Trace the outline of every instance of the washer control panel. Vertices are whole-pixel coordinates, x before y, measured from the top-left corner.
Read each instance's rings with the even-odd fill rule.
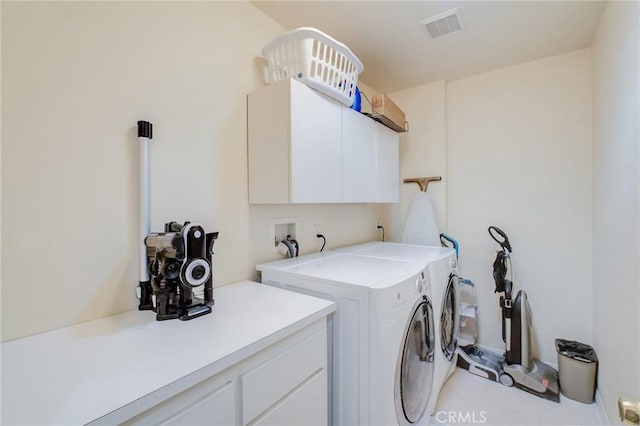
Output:
[[[392,301],[392,307],[394,308],[405,303],[414,303],[416,299],[428,293],[431,282],[428,266],[420,272],[407,279],[400,285],[389,287],[387,299]]]
[[[427,291],[427,289],[431,283],[430,282],[430,278],[428,270],[428,268],[425,268],[420,274],[416,276],[415,282],[416,290],[419,293],[423,293]]]

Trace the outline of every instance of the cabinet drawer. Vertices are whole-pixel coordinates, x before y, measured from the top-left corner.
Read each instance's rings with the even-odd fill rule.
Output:
[[[251,425],[270,426],[308,426],[315,425],[319,426],[328,424],[327,398],[327,377],[326,370],[321,370],[313,376],[301,386],[257,420]]]
[[[327,355],[327,340],[326,327],[305,339],[294,346],[271,359],[241,377],[243,401],[243,424],[247,424],[252,421],[267,409],[275,404],[302,383],[320,370],[326,369]]]
[[[234,381],[215,376],[191,388],[127,421],[123,425],[204,425],[235,425],[235,388]]]

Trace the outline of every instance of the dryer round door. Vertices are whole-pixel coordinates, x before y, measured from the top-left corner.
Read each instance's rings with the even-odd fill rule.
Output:
[[[455,353],[457,346],[457,338],[459,318],[458,317],[457,295],[456,290],[458,286],[458,276],[452,273],[449,277],[444,297],[440,321],[440,325],[441,347],[446,360],[451,361]]]
[[[424,296],[416,302],[406,330],[396,370],[395,389],[395,401],[397,417],[401,424],[418,422],[424,412],[431,393],[434,371],[434,363],[435,343],[433,310],[429,299]]]

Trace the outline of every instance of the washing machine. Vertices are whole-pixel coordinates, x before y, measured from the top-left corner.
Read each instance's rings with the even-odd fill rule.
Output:
[[[435,371],[436,347],[435,314],[431,296],[430,275],[427,267],[420,262],[403,259],[385,259],[329,251],[306,256],[258,265],[263,283],[336,301],[337,309],[329,321],[329,357],[330,361],[329,414],[333,425],[411,425],[425,419],[424,413],[430,399]]]
[[[434,381],[432,393],[427,409],[427,414],[432,415],[436,408],[438,395],[445,382],[454,373],[457,362],[457,338],[459,327],[458,302],[458,279],[457,261],[454,250],[447,248],[397,243],[370,242],[347,247],[335,249],[340,252],[373,257],[386,260],[399,260],[416,261],[428,267],[431,284],[431,289],[434,305],[434,313],[436,320],[436,344],[437,348],[435,358]]]

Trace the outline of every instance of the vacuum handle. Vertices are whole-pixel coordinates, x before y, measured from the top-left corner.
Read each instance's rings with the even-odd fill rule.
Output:
[[[501,248],[506,249],[510,254],[512,251],[511,244],[505,232],[499,228],[495,226],[489,226],[488,231],[493,240],[497,242],[501,247]]]
[[[213,305],[214,301],[213,296],[213,258],[214,252],[213,250],[214,244],[218,237],[219,233],[216,232],[206,234],[205,239],[206,244],[205,257],[209,263],[211,267],[211,272],[209,277],[205,283],[204,288],[204,293],[205,301],[209,306]]]
[[[456,253],[456,257],[458,257],[459,253],[459,245],[456,239],[445,233],[441,233],[440,236],[440,241],[442,246],[445,247],[452,248],[454,249]]]
[[[506,315],[504,303],[505,299],[502,295],[500,298],[500,306],[502,313],[501,317],[502,321],[501,320],[502,330],[502,339],[506,344]]]

